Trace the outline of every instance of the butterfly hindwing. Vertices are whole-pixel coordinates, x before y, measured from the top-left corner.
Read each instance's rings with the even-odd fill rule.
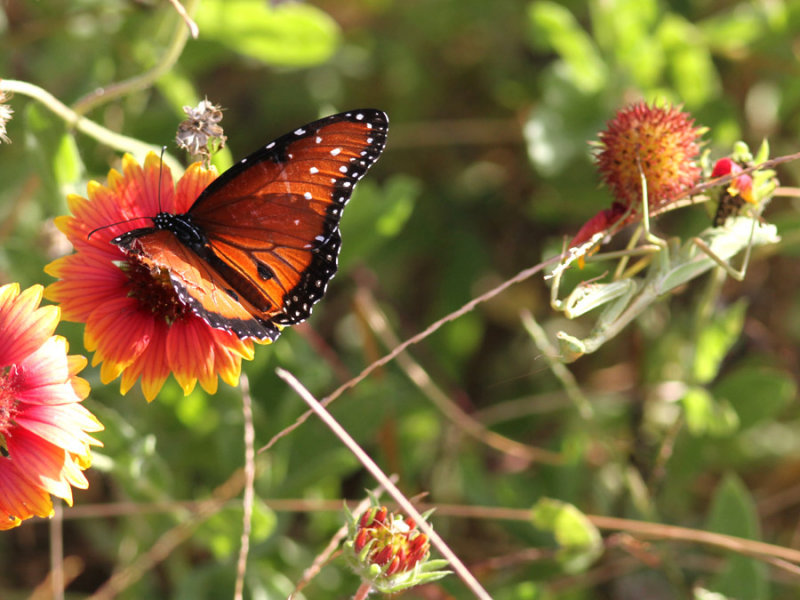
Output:
[[[269,321],[254,317],[255,309],[240,298],[227,282],[211,265],[209,261],[203,259],[185,245],[170,231],[150,229],[148,234],[128,238],[129,242],[126,251],[139,257],[142,263],[156,273],[161,270],[166,271],[179,299],[213,327],[231,331],[240,338],[252,337],[258,339],[269,339],[275,341],[281,330]]]

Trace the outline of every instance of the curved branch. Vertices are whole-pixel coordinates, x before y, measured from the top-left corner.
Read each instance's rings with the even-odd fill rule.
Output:
[[[118,151],[140,155],[144,155],[150,152],[160,153],[162,149],[158,146],[145,143],[137,139],[122,135],[112,131],[78,114],[44,89],[32,84],[22,81],[4,79],[0,81],[0,91],[6,91],[23,95],[35,99],[64,121],[71,127]],[[162,160],[174,171],[180,173],[185,169],[176,159],[165,152]]]

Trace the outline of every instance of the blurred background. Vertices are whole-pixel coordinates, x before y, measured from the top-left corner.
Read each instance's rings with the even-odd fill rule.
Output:
[[[524,269],[556,254],[585,221],[612,202],[594,167],[590,144],[619,108],[641,99],[679,104],[709,131],[702,138],[712,159],[730,154],[734,141],[744,140],[755,150],[766,137],[773,157],[800,151],[800,3],[776,0],[636,0],[578,2],[454,0],[323,0],[311,2],[203,0],[194,13],[201,35],[185,44],[175,65],[143,88],[89,108],[86,116],[110,129],[178,154],[173,139],[184,107],[205,98],[223,106],[227,149],[215,159],[222,168],[289,130],[327,114],[361,106],[384,109],[391,121],[387,148],[344,211],[339,272],[308,323],[288,330],[244,365],[255,403],[256,446],[261,446],[306,409],[274,372],[280,365],[321,398],[406,338]],[[603,348],[569,366],[594,413],[582,416],[523,326],[519,311],[530,311],[551,334],[562,327],[586,336],[597,315],[568,324],[549,307],[549,289],[538,274],[441,328],[410,351],[432,383],[420,389],[396,361],[377,371],[331,406],[334,415],[408,495],[424,493],[432,504],[526,509],[545,495],[575,504],[581,511],[716,531],[793,547],[800,545],[800,413],[796,401],[800,328],[797,199],[776,196],[765,214],[784,238],[779,245],[758,251],[744,281],[726,283],[705,322],[695,319],[707,283],[701,278],[652,308]],[[186,398],[172,378],[149,406],[137,386],[122,398],[117,381],[104,387],[96,367],[82,372],[94,389],[85,404],[105,423],[87,491],[76,490],[74,508],[63,511],[68,599],[88,596],[186,518],[186,503],[205,499],[243,463],[241,394],[223,383],[213,398],[198,388]],[[540,548],[554,550],[553,537],[527,523],[451,516],[443,509],[432,518],[436,528],[496,599],[665,599],[694,597],[699,586],[739,599],[797,598],[798,574],[701,546],[658,542],[643,546],[623,536],[609,536],[601,558],[576,570]],[[182,22],[167,1],[78,0],[74,2],[5,0],[0,6],[0,77],[33,82],[73,107],[94,90],[141,75],[160,63],[173,45]],[[285,598],[342,522],[341,499],[361,499],[375,483],[326,428],[313,418],[258,458],[257,495],[245,598]],[[40,104],[19,94],[12,98],[11,145],[0,144],[0,282],[51,283],[41,267],[70,250],[51,223],[67,211],[65,198],[119,165],[121,153],[69,128]],[[241,503],[233,503],[197,525],[188,539],[120,590],[119,598],[225,598],[232,594],[241,527]],[[0,535],[0,598],[28,598],[49,574],[51,541],[48,522],[37,520]],[[487,446],[468,435],[434,403],[438,393],[496,433],[559,456],[558,464],[547,464]],[[350,598],[359,582],[340,559],[330,562],[303,592],[307,598]],[[710,225],[709,209],[701,204],[677,211],[655,222],[660,235],[687,238]],[[404,598],[470,598],[456,577],[405,593]],[[82,324],[61,323],[72,353],[84,353]],[[797,186],[800,164],[788,162],[777,170],[782,187]],[[388,320],[389,337],[368,325],[376,314]],[[608,271],[608,265],[577,274],[581,279]]]

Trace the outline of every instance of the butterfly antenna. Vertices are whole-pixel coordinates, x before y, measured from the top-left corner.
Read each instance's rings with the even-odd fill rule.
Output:
[[[87,240],[91,238],[92,235],[101,230],[111,227],[128,223],[136,220],[149,218],[148,217],[140,216],[112,223],[107,224],[96,228],[90,231],[87,235]]]
[[[163,157],[165,153],[166,149],[166,145],[162,145],[161,149],[159,169],[158,186],[158,192],[157,196],[158,200],[159,213],[164,212],[162,211],[161,200],[162,179],[163,167]]]

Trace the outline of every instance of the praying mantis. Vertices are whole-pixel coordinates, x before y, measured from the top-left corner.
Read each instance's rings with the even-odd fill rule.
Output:
[[[642,173],[642,217],[641,232],[647,241],[646,245],[593,258],[608,258],[623,257],[613,281],[605,283],[591,281],[579,283],[565,299],[559,299],[559,287],[564,271],[598,244],[605,234],[601,232],[585,243],[571,250],[567,257],[551,273],[551,305],[571,320],[596,308],[604,308],[589,335],[582,340],[563,331],[556,334],[561,362],[572,362],[585,354],[594,352],[615,336],[657,300],[678,287],[718,268],[737,280],[742,280],[746,272],[752,248],[780,242],[775,225],[760,222],[760,215],[776,186],[773,170],[755,171],[752,180],[752,203],[738,215],[728,217],[721,225],[710,227],[684,242],[677,238],[665,240],[650,232],[646,180]],[[735,146],[733,157],[738,161],[756,164],[766,162],[769,148],[765,141],[756,157],[752,157],[744,143]],[[645,263],[640,263],[623,272],[630,256],[646,254],[647,270],[645,276],[637,277],[636,272]],[[735,270],[729,262],[743,250],[744,256],[741,267]]]

